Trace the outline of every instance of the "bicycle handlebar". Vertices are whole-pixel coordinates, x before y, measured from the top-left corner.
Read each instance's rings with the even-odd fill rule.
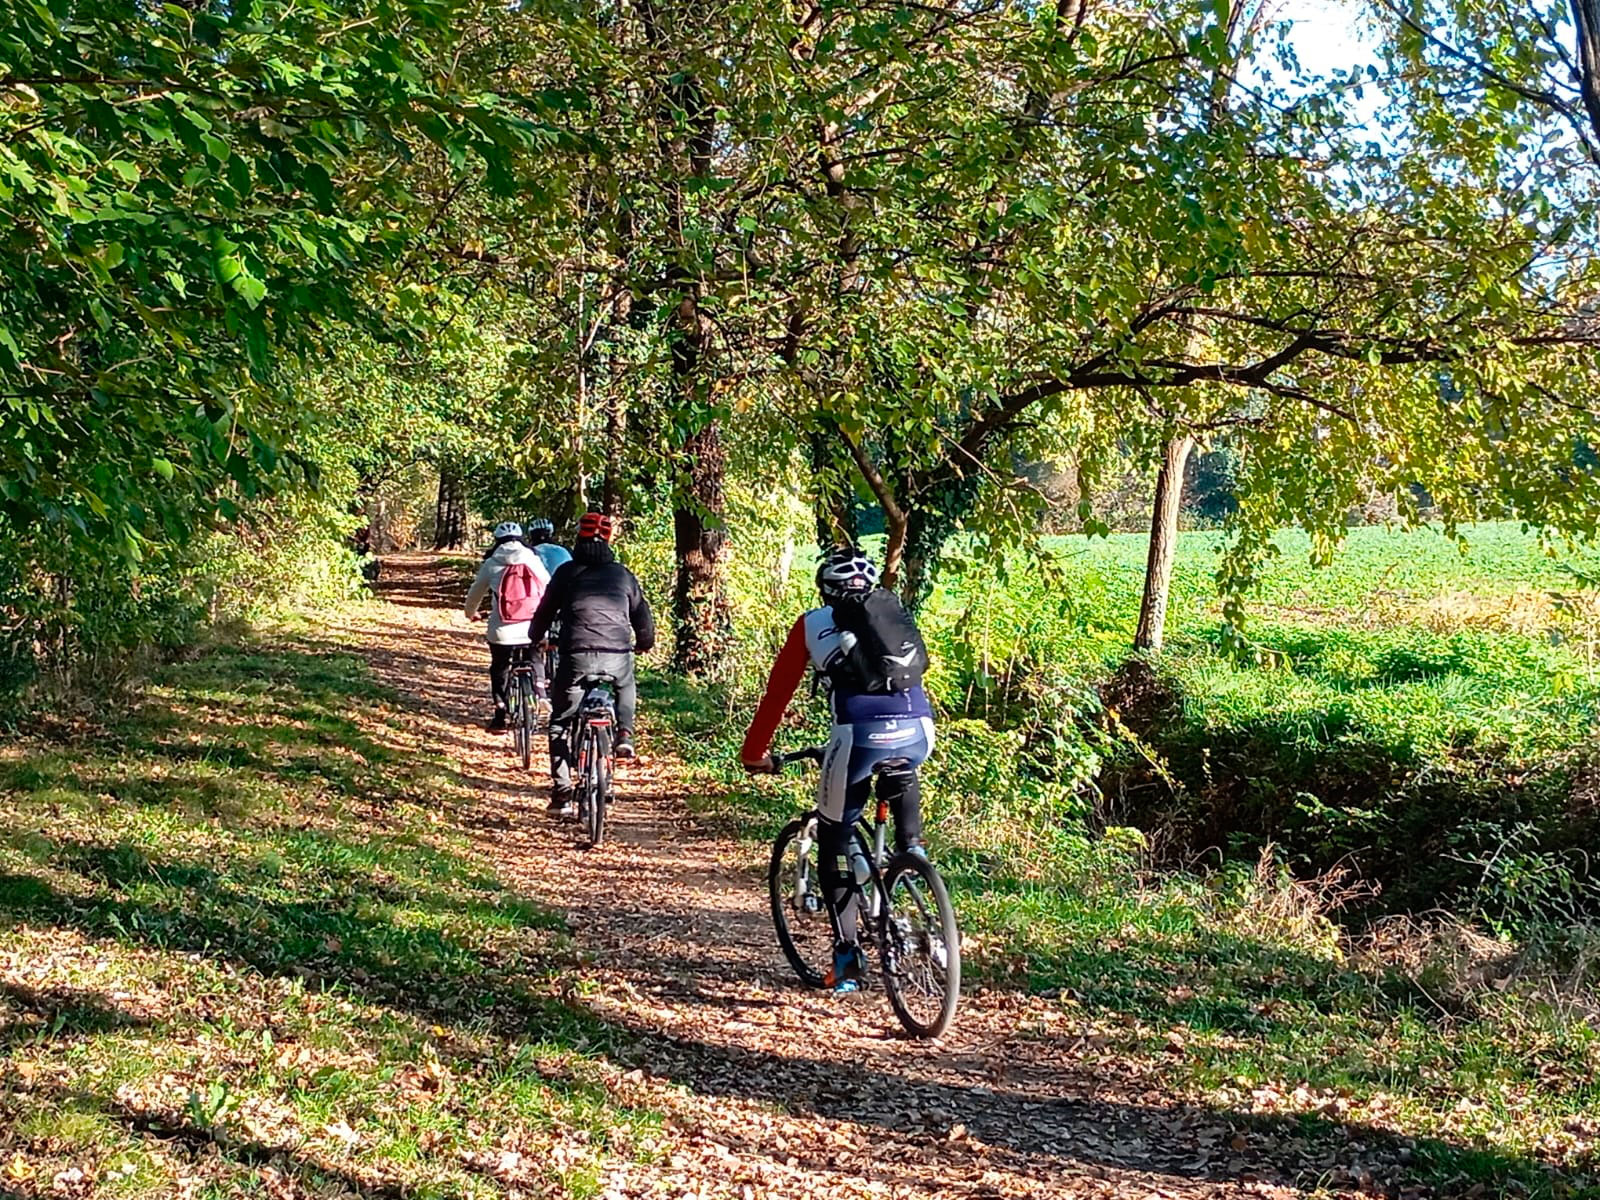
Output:
[[[772,759],[779,769],[798,761],[810,760],[820,765],[825,755],[825,747],[817,745],[786,753],[772,753]]]

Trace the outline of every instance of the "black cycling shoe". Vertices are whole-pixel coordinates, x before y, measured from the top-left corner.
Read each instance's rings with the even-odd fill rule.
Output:
[[[637,755],[633,744],[631,732],[619,729],[613,751],[616,759],[633,759]]]
[[[507,710],[497,708],[486,727],[490,732],[505,732],[509,727]]]
[[[560,815],[570,815],[576,812],[575,807],[574,796],[571,790],[562,791],[552,787],[551,798],[547,808],[549,812]]]

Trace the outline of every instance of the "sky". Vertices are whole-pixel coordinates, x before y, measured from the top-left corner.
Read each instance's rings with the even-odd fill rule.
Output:
[[[1347,72],[1353,67],[1377,64],[1379,60],[1379,39],[1371,17],[1370,0],[1269,0],[1269,22],[1289,24],[1288,35],[1303,74],[1308,77],[1327,77],[1336,71]],[[1256,82],[1257,73],[1264,70],[1273,74],[1276,83],[1292,95],[1298,90],[1292,81],[1284,77],[1271,54],[1262,54],[1241,72],[1241,83]],[[1359,97],[1346,93],[1345,100],[1357,121],[1370,121],[1382,103],[1383,93],[1378,87],[1368,86]]]
[[[1275,19],[1292,21],[1290,37],[1303,69],[1309,73],[1323,74],[1360,63],[1364,65],[1374,60],[1376,41],[1361,5],[1350,0],[1284,0],[1272,10]]]

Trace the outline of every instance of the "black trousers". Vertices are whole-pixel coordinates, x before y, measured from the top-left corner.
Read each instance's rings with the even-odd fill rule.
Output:
[[[633,654],[629,652],[579,651],[562,656],[559,660],[551,698],[553,710],[549,728],[549,752],[553,785],[558,793],[571,791],[576,748],[571,734],[585,691],[578,681],[589,673],[608,674],[616,679],[616,719],[618,731],[632,732],[637,708],[637,692]]]
[[[530,661],[534,668],[536,685],[543,683],[544,669],[543,655],[532,653],[531,643],[513,644],[501,644],[489,642],[490,660],[489,672],[494,705],[498,711],[508,708],[509,675],[513,666]]]

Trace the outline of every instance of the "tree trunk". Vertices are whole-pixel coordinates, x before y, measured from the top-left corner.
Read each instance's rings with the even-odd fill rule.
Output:
[[[674,537],[677,570],[674,591],[674,670],[691,678],[713,673],[725,659],[732,633],[725,583],[726,535],[723,527],[725,458],[718,422],[712,413],[705,371],[712,325],[701,308],[706,267],[699,244],[689,231],[689,196],[694,182],[706,180],[712,173],[715,112],[698,77],[690,70],[675,75],[664,91],[658,137],[666,174],[664,196],[669,247],[675,257],[667,267],[665,289],[674,301],[670,319],[671,367],[668,403],[675,425],[688,427],[675,480]],[[655,0],[635,0],[649,45],[670,55],[675,48],[667,31],[681,14],[660,11]]]
[[[726,535],[721,523],[724,507],[723,483],[725,460],[718,423],[710,422],[689,438],[684,447],[685,464],[684,495],[673,515],[677,570],[674,595],[675,671],[694,679],[712,675],[724,657],[731,635],[731,616],[725,586]]]
[[[436,502],[433,547],[435,551],[460,548],[465,541],[466,508],[463,482],[457,470],[451,466],[441,466],[439,484]]]
[[[1164,640],[1164,627],[1170,594],[1171,577],[1174,564],[1187,461],[1195,445],[1195,438],[1187,433],[1175,433],[1166,443],[1156,482],[1144,588],[1134,646],[1140,650],[1160,650]]]
[[[623,470],[627,413],[625,396],[626,366],[620,354],[618,341],[629,326],[632,308],[632,292],[624,286],[613,299],[611,317],[611,349],[607,382],[605,471],[602,489],[602,511],[615,519],[622,516],[625,504]]]
[[[577,349],[574,367],[576,379],[576,400],[574,411],[572,442],[577,451],[577,469],[575,473],[575,484],[580,506],[586,511],[593,510],[589,498],[588,447],[584,444],[589,405],[588,380],[585,360],[583,292],[581,288],[576,334]]]
[[[900,590],[901,599],[906,608],[914,613],[918,610],[929,586],[928,521],[926,511],[914,507],[907,516],[907,548],[904,556]]]
[[[840,544],[854,545],[858,534],[858,527],[852,494],[844,489],[844,482],[838,478],[832,455],[832,438],[821,428],[811,434],[810,443],[813,485],[816,489],[813,498],[817,546],[823,551]]]
[[[1584,106],[1596,136],[1600,138],[1600,0],[1570,0],[1574,23],[1578,67],[1577,74]]]

